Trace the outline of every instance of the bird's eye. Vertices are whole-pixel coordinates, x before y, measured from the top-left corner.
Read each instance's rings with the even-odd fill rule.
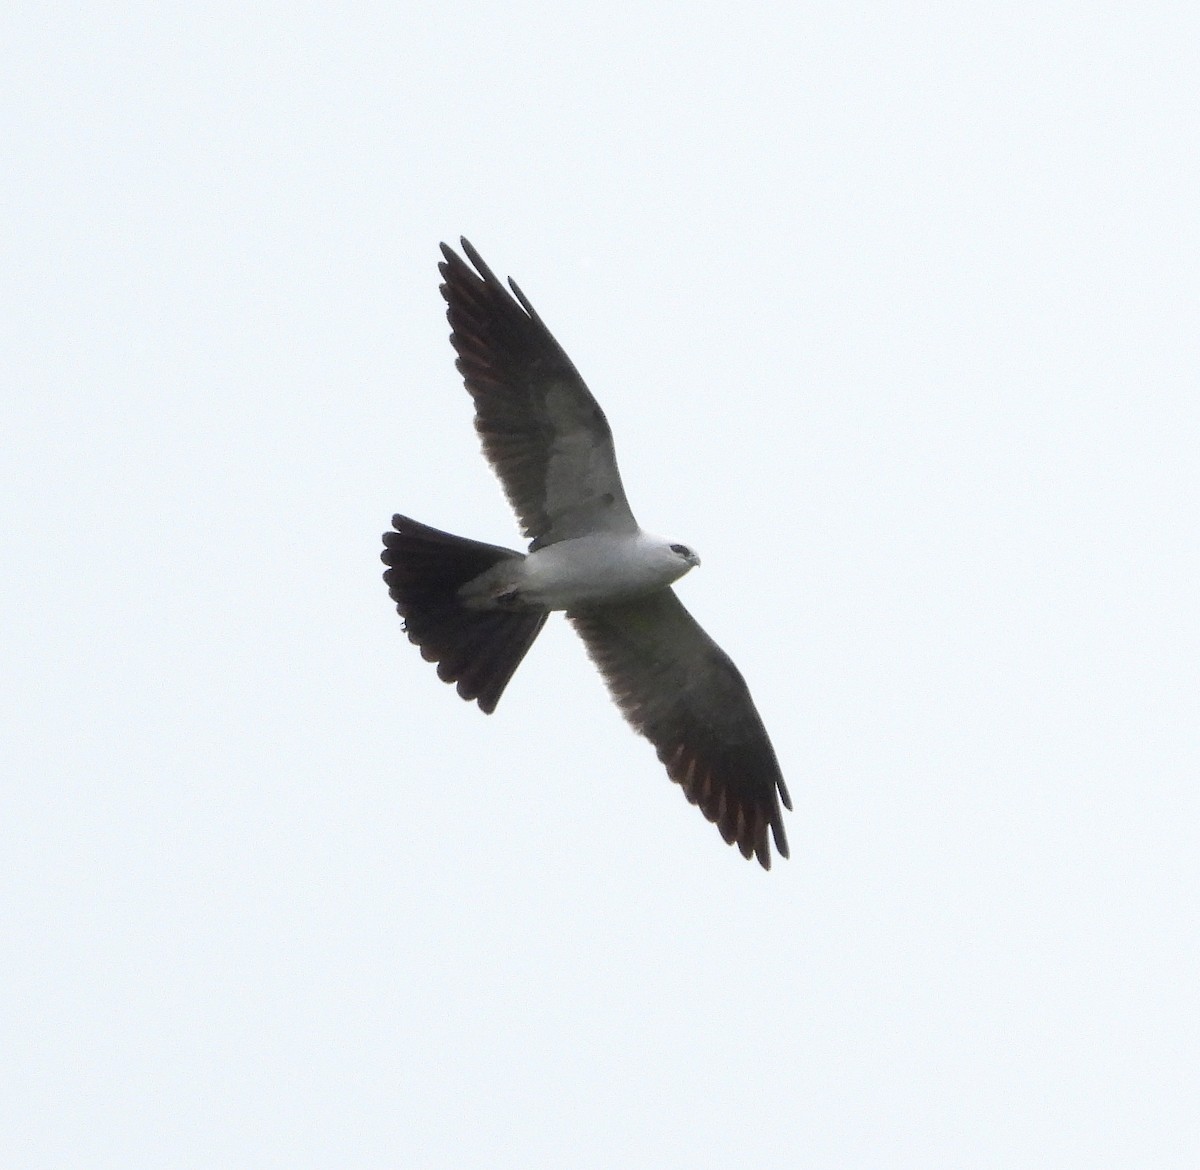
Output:
[[[691,555],[690,549],[686,545],[675,543],[670,545],[671,551],[678,555],[686,557]]]

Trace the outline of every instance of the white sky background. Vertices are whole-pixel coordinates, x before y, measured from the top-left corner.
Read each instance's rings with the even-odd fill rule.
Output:
[[[533,4],[356,4],[6,8],[0,24],[3,412],[3,712],[0,1162],[9,1167],[883,1167],[1187,1167],[1199,1163],[1197,551],[1200,429],[1200,21],[1192,4],[654,5],[633,18]],[[552,620],[491,719],[456,698],[406,642],[380,579],[379,537],[394,510],[487,541],[518,545],[516,526],[475,441],[437,290],[437,242],[462,233],[529,294],[605,406],[638,518],[702,553],[680,596],[746,673],[793,790],[792,859],[766,874],[725,846],[623,723],[564,621]]]

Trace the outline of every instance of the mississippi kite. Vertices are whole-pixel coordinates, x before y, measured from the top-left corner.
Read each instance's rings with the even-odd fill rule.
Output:
[[[443,243],[440,268],[457,367],[475,404],[475,430],[530,543],[527,554],[454,536],[397,514],[384,538],[384,576],[409,638],[461,696],[489,714],[552,610],[565,610],[629,724],[652,742],[671,779],[741,853],[770,869],[769,829],[779,855],[789,856],[780,803],[792,806],[773,748],[739,670],[682,606],[670,585],[700,562],[690,547],[646,533],[633,518],[618,472],[610,428],[602,411],[573,365],[514,281],[507,290],[465,239],[460,241],[469,264]]]

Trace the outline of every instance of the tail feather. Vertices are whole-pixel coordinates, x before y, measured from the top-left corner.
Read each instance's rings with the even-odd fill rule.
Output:
[[[427,661],[438,663],[437,672],[442,681],[455,682],[459,696],[475,701],[484,712],[491,713],[512,676],[546,621],[547,611],[474,610],[464,606],[457,595],[460,588],[502,560],[523,557],[519,552],[454,536],[399,515],[392,517],[395,531],[384,534],[382,559],[389,567],[384,576],[409,638]]]

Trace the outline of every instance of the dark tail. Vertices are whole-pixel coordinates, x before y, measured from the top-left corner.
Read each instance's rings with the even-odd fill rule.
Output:
[[[459,588],[502,560],[523,557],[522,553],[473,541],[431,528],[399,514],[393,517],[394,531],[385,533],[382,559],[390,568],[383,574],[410,640],[419,647],[425,660],[438,663],[437,673],[443,681],[456,682],[458,695],[467,700],[476,700],[484,713],[491,713],[512,676],[548,617],[547,611],[476,610],[465,607],[457,596]]]

